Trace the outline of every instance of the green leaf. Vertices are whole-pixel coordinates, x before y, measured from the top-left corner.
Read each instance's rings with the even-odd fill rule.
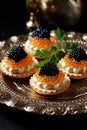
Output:
[[[56,50],[54,55],[56,56],[60,56],[61,49],[58,49]]]
[[[68,37],[66,33],[58,27],[56,31],[55,32],[56,35],[62,43],[63,39],[64,41],[68,40]]]
[[[51,46],[49,50],[52,51],[56,51],[57,49],[57,47],[53,46]]]
[[[66,43],[65,48],[65,50],[68,50],[66,51],[70,50],[71,50],[71,51],[77,47],[78,47],[78,44],[74,43]]]
[[[58,62],[59,61],[60,57],[52,57],[52,61],[56,66]]]
[[[62,33],[60,29],[61,28],[57,28],[57,30],[55,32],[56,35],[61,41]]]
[[[49,58],[51,54],[52,53],[45,49],[40,50],[38,49],[35,54],[36,57],[45,58]]]
[[[40,50],[36,50],[35,56],[40,57],[38,56],[42,56],[42,52]]]
[[[56,35],[59,39],[60,41],[61,39],[65,33],[65,32],[58,27],[56,31],[55,32]]]
[[[60,38],[64,41],[68,40],[68,38],[67,34],[63,34],[62,38]]]
[[[72,50],[78,47],[78,44],[74,43],[74,45],[72,42],[72,48],[71,46]]]
[[[49,59],[44,59],[46,60],[42,60],[38,63],[37,67],[41,68],[43,66],[45,66],[43,65],[49,62]]]
[[[71,46],[70,43],[65,43],[65,48],[66,50],[71,48],[69,47]]]

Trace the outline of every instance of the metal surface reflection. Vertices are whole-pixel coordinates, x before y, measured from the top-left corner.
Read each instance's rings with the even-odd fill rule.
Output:
[[[31,86],[29,84],[29,78],[24,78],[23,80],[19,79],[11,78],[8,76],[6,76],[0,72],[0,103],[5,104],[10,107],[12,107],[19,110],[24,110],[25,112],[34,113],[41,115],[45,114],[46,115],[56,116],[65,115],[71,114],[71,115],[87,113],[87,77],[86,79],[78,80],[72,80],[71,82],[71,86],[68,91],[60,95],[52,96],[43,96],[39,94],[32,90]],[[6,52],[14,46],[23,45],[26,41],[29,35],[21,35],[17,37],[13,37],[13,35],[10,39],[3,41],[5,42],[0,42],[0,59],[2,59]],[[69,40],[67,40],[67,43],[76,43],[87,51],[87,39],[83,39],[87,37],[87,34],[76,33],[74,32],[68,32]]]
[[[81,15],[82,9],[82,1],[80,0],[27,0],[26,2],[26,6],[29,12],[30,16],[29,20],[26,25],[27,25],[28,28],[32,27],[36,27],[40,25],[43,25],[48,27],[49,25],[52,29],[53,26],[53,28],[59,25],[66,26],[66,27],[75,25],[79,20]]]

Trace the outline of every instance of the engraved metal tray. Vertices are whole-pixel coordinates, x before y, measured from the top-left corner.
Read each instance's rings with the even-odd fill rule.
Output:
[[[79,114],[86,113],[87,111],[87,77],[86,79],[78,80],[71,80],[71,85],[68,91],[67,91],[62,94],[55,96],[44,96],[40,95],[33,91],[31,87],[29,85],[29,77],[24,79],[16,79],[6,76],[0,72],[0,103],[5,104],[16,109],[23,110],[27,112],[40,114],[53,115],[60,116],[58,115],[75,114]],[[19,44],[24,44],[28,37],[28,35],[24,35],[20,36],[13,36],[7,40],[5,41],[1,41],[0,44],[0,60],[1,60],[8,50],[13,46]],[[82,34],[73,32],[69,32],[68,34],[69,40],[66,42],[78,43],[79,45],[80,46],[86,49],[87,52],[87,34]]]

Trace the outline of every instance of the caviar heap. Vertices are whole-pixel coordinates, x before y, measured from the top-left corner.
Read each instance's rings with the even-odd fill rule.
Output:
[[[39,75],[53,76],[57,75],[58,73],[59,75],[59,71],[57,66],[51,62],[49,62],[42,67],[41,68],[40,73],[39,71]]]
[[[9,58],[10,59],[15,60],[13,61],[18,62],[27,56],[27,55],[22,46],[14,46],[9,52],[8,54],[7,52],[7,54]]]
[[[84,49],[80,48],[76,48],[69,54],[69,58],[73,58],[78,62],[82,61],[83,60],[87,60],[87,55]]]
[[[32,36],[31,34],[32,37],[45,38],[49,39],[50,35],[50,32],[46,29],[42,27],[40,27],[38,28],[32,32]]]

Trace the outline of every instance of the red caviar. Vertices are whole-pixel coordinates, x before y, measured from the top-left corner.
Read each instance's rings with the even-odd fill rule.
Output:
[[[9,57],[4,57],[4,60],[9,67],[10,68],[17,69],[28,66],[28,65],[32,63],[32,57],[28,55],[28,56],[25,57],[25,58],[18,62],[15,62],[15,61],[8,58]]]
[[[43,76],[39,75],[40,70],[36,72],[36,77],[38,81],[43,83],[44,84],[56,85],[57,84],[61,82],[63,82],[64,78],[64,74],[61,70],[58,75],[52,76],[51,76],[41,75]]]
[[[66,67],[71,67],[81,70],[85,67],[87,67],[87,61],[82,61],[78,62],[73,58],[68,58],[68,56],[67,54],[64,58],[64,60],[66,63]]]
[[[53,46],[54,45],[56,40],[55,37],[50,37],[50,39],[44,38],[45,39],[41,38],[38,38],[34,37],[36,38],[31,38],[30,40],[30,44],[33,45],[38,48],[42,48],[46,49],[50,46]]]

